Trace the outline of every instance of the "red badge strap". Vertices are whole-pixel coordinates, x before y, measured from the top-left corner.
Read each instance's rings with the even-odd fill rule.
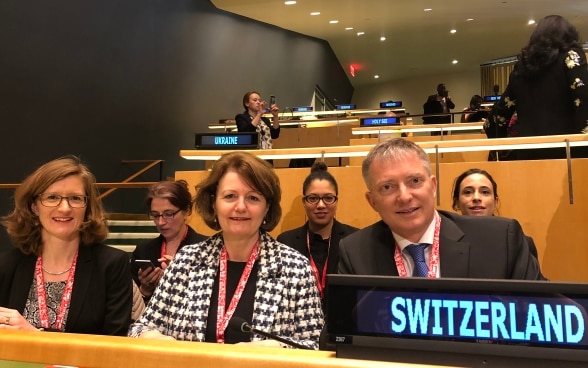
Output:
[[[226,297],[227,271],[227,261],[228,257],[226,249],[224,245],[221,251],[220,258],[219,283],[219,291],[217,313],[217,343],[224,343],[224,337],[226,328],[236,309],[238,303],[244,290],[259,252],[259,237],[252,250],[235,291],[226,312],[225,313]]]
[[[433,242],[431,250],[430,258],[428,268],[428,278],[436,278],[438,273],[439,263],[439,239],[440,227],[441,219],[437,212],[435,212],[435,225]],[[394,257],[397,269],[400,277],[409,277],[401,252],[402,252],[398,244],[395,241],[395,252]]]
[[[57,316],[54,324],[51,327],[49,320],[46,295],[44,284],[44,279],[42,263],[42,257],[40,256],[37,258],[35,270],[35,275],[37,291],[37,297],[39,308],[39,316],[41,327],[47,329],[51,328],[52,329],[63,331],[65,322],[65,315],[69,308],[73,286],[78,253],[77,252],[73,259],[61,300]]]
[[[332,234],[329,238],[327,253],[327,256],[324,263],[322,273],[322,278],[314,260],[310,248],[310,237],[308,229],[307,232],[307,246],[309,255],[310,265],[315,277],[318,290],[322,299],[324,296],[324,292],[326,285],[326,279],[328,263]]]
[[[164,237],[163,239],[161,249],[161,258],[164,258],[165,255],[167,255],[167,243]],[[188,230],[188,225],[186,225],[184,234],[180,243],[181,244],[184,242],[187,236]]]

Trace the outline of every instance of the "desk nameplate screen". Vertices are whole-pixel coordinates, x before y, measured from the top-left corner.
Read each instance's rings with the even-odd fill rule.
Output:
[[[536,367],[559,365],[585,366],[588,362],[588,285],[577,283],[554,283],[533,281],[411,278],[340,275],[330,275],[327,292],[329,341],[337,344],[338,356],[385,360],[387,356],[402,361],[422,363],[433,363],[426,357],[430,351],[438,363],[471,366],[515,366],[522,360],[532,360]],[[371,351],[367,356],[361,355]]]

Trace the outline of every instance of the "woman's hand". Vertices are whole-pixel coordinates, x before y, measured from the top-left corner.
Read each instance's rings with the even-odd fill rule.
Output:
[[[158,259],[158,263],[159,261],[163,270],[166,270],[170,263],[173,259],[173,256],[169,255],[164,255],[163,257]]]
[[[265,101],[261,101],[259,105],[259,110],[257,111],[257,115],[260,116],[264,114],[267,107],[267,102]]]
[[[277,119],[279,114],[280,109],[279,108],[277,105],[278,104],[272,104],[274,105],[270,106],[270,111],[273,116],[273,117]]]
[[[25,330],[34,331],[39,330],[31,325],[17,310],[0,307],[0,329]]]
[[[142,295],[146,297],[150,297],[153,293],[159,281],[163,275],[163,269],[158,267],[149,267],[145,269],[139,269],[138,273],[138,277],[140,284],[140,291]]]
[[[138,337],[143,338],[154,339],[167,340],[175,340],[173,337],[165,335],[156,330],[150,330],[143,333]]]

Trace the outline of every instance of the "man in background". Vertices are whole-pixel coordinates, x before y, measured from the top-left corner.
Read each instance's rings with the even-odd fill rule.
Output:
[[[449,115],[423,116],[423,124],[444,124],[452,122],[451,115],[448,114],[455,108],[455,104],[453,102],[445,85],[442,83],[437,86],[437,94],[428,96],[427,100],[423,106],[423,114],[447,114]],[[439,135],[439,132],[432,132],[431,135]]]

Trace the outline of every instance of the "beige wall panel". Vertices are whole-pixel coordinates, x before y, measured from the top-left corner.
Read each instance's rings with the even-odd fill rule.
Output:
[[[585,225],[588,221],[588,193],[582,184],[588,182],[588,159],[574,159],[573,165],[574,204],[569,204],[566,160],[499,162],[475,162],[441,163],[439,175],[440,204],[439,208],[451,211],[451,194],[454,178],[462,172],[470,168],[476,167],[488,170],[498,183],[500,200],[500,215],[518,219],[526,233],[534,239],[538,249],[540,262],[545,275],[554,280],[569,281],[588,281],[588,269],[585,265],[588,255],[588,233],[585,229]],[[340,221],[362,228],[378,220],[378,216],[371,208],[365,199],[366,188],[361,177],[361,168],[357,166],[350,167],[332,167],[328,170],[334,175],[340,186],[340,197],[337,217]],[[275,236],[283,231],[300,226],[306,221],[301,201],[302,182],[310,170],[302,169],[277,169],[283,192],[282,204],[283,212],[282,220],[271,234]],[[200,181],[205,172],[176,172],[176,179],[184,179],[188,181],[193,190],[194,185]],[[204,225],[197,215],[193,215],[191,223],[198,231],[208,234],[214,233]]]

